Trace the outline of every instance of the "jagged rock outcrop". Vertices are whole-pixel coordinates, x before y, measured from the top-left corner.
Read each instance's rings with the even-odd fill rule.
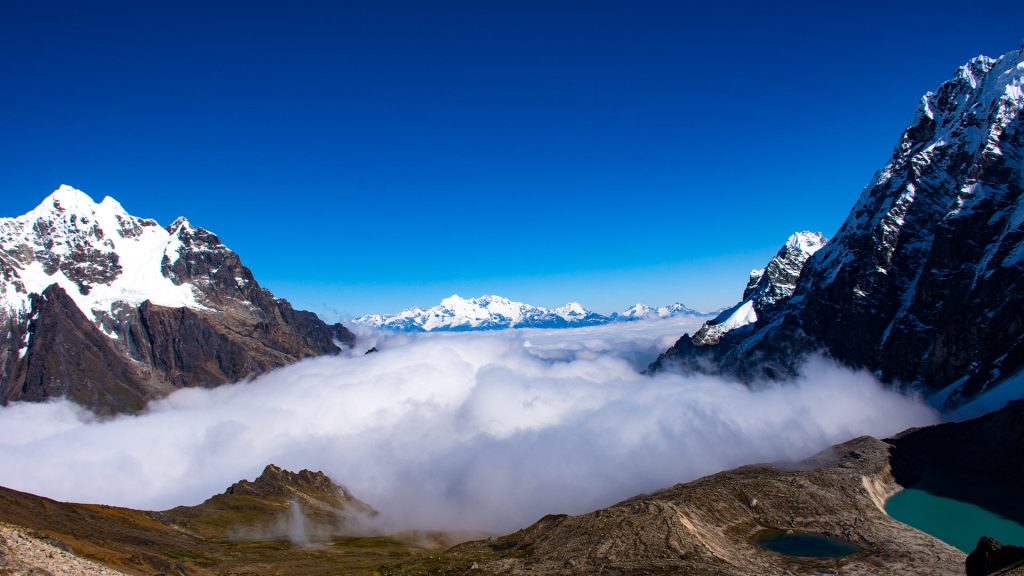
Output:
[[[676,363],[690,369],[725,373],[744,380],[792,376],[808,353],[821,350],[844,364],[873,371],[884,381],[917,387],[936,396],[936,401],[950,408],[988,389],[1024,368],[1024,214],[1021,198],[1024,175],[1024,122],[1020,116],[1024,103],[1024,51],[1014,51],[998,59],[979,57],[958,69],[954,77],[924,98],[910,127],[904,132],[888,164],[872,180],[833,239],[806,262],[791,298],[775,311],[760,314],[754,326],[722,337],[715,346],[695,346],[685,337],[662,357],[655,369]]]
[[[1007,569],[1016,568],[1024,572],[1024,547],[1012,546],[1005,546],[997,540],[987,536],[980,539],[975,549],[967,558],[965,563],[967,576],[987,576],[995,574],[1008,574]]]
[[[730,350],[728,345],[717,346],[727,334],[731,340],[736,340],[750,333],[760,318],[770,315],[782,307],[792,295],[805,263],[827,243],[826,239],[818,232],[798,232],[791,235],[765,268],[752,271],[740,302],[709,320],[693,335],[684,335],[669,352],[661,355],[647,370],[651,373],[666,369],[681,369],[717,372],[718,354]]]
[[[231,485],[223,494],[215,495],[197,506],[179,507],[158,514],[159,519],[188,529],[206,537],[279,538],[309,538],[316,536],[323,538],[344,533],[351,533],[353,525],[378,514],[373,507],[355,497],[344,487],[337,484],[323,472],[304,470],[296,473],[271,464],[254,481],[242,480]]]
[[[80,404],[105,413],[137,411],[145,406],[150,385],[145,376],[117,347],[114,341],[98,329],[79,309],[63,288],[53,283],[39,295],[33,294],[30,320],[26,332],[30,338],[19,388],[8,391],[5,398],[32,401],[42,401],[56,397],[66,397]]]
[[[271,465],[255,480],[235,483],[230,490],[198,505],[157,512],[98,505],[64,503],[0,487],[0,529],[6,524],[82,558],[89,558],[129,574],[164,574],[178,576],[212,576],[216,574],[366,574],[381,566],[425,552],[421,546],[376,538],[354,539],[353,520],[370,517],[377,513],[321,472],[303,471],[296,473]],[[333,540],[330,546],[306,546],[322,538]],[[9,565],[26,564],[25,558],[13,558]],[[0,557],[0,574],[5,568]]]
[[[37,401],[63,396],[104,414],[138,411],[149,401],[182,387],[211,386],[240,380],[307,357],[335,353],[354,342],[354,335],[340,324],[327,325],[311,312],[298,311],[260,286],[238,256],[210,232],[194,226],[182,217],[164,229],[154,221],[131,216],[111,197],[97,203],[80,191],[63,185],[30,213],[20,217],[0,219],[0,401]]]

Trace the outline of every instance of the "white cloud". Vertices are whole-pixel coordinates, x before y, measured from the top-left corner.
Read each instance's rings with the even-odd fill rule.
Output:
[[[750,388],[704,376],[642,376],[636,371],[689,326],[679,320],[557,331],[540,330],[380,337],[381,352],[364,356],[315,358],[268,374],[254,381],[207,390],[184,390],[152,405],[146,414],[97,423],[67,402],[15,405],[0,409],[0,484],[54,498],[158,509],[199,502],[241,478],[252,478],[269,462],[293,469],[321,469],[379,510],[390,529],[433,528],[506,532],[526,525],[547,513],[576,513],[613,503],[621,499],[745,463],[801,458],[829,445],[862,434],[883,436],[936,421],[936,413],[919,401],[884,389],[867,374],[850,372],[822,360],[812,361],[795,383]]]

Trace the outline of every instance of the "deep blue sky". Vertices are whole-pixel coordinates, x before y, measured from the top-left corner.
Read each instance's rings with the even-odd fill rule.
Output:
[[[715,308],[737,301],[750,268],[761,266],[794,229],[834,233],[864,185],[883,164],[923,93],[950,77],[957,66],[976,54],[999,55],[1019,47],[1024,36],[1023,2],[924,3],[796,2],[705,3],[625,1],[391,2],[386,1],[193,3],[189,2],[55,2],[6,0],[0,20],[0,215],[23,214],[62,182],[101,198],[113,195],[132,213],[167,223],[180,214],[219,234],[274,292],[330,317],[430,304],[455,291],[465,296],[492,292],[550,307],[575,298],[603,313],[639,301]]]

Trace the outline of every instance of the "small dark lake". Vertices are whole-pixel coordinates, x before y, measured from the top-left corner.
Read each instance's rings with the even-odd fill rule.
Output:
[[[821,534],[809,533],[787,533],[771,531],[758,536],[756,541],[759,546],[782,555],[799,557],[838,558],[850,555],[860,551],[860,547],[846,541]]]

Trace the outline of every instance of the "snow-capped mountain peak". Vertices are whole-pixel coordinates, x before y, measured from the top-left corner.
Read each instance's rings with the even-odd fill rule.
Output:
[[[138,304],[145,300],[171,307],[202,308],[190,284],[174,282],[163,274],[160,263],[172,239],[171,234],[154,221],[130,216],[117,201],[107,196],[98,204],[86,193],[67,185],[62,185],[23,217],[0,218],[0,249],[11,258],[10,265],[23,286],[22,291],[5,291],[0,306],[13,311],[26,311],[29,305],[29,293],[40,293],[52,283],[61,286],[88,317],[95,320],[98,312],[109,314],[115,302]]]
[[[69,186],[61,186],[23,216],[0,218],[0,401],[39,401],[63,396],[103,413],[131,412],[181,386],[212,386],[241,379],[312,356],[338,353],[342,344],[354,342],[354,336],[342,325],[329,326],[310,313],[299,311],[259,286],[240,258],[213,234],[179,218],[167,229],[154,220],[130,215],[118,201],[108,196],[97,203],[88,194]]]
[[[801,252],[809,256],[815,253],[828,242],[820,232],[796,232],[789,237],[785,245],[788,250],[793,250]]]
[[[750,276],[741,301],[734,306],[723,311],[713,320],[708,322],[691,338],[694,344],[700,346],[717,343],[725,333],[757,322],[760,314],[778,307],[792,296],[796,288],[796,284],[808,259],[826,245],[828,241],[822,234],[815,232],[796,232],[789,237],[782,247],[765,268],[751,271]]]
[[[341,325],[328,326],[311,313],[296,310],[258,285],[242,261],[213,234],[180,218],[166,229],[155,221],[132,216],[114,199],[106,196],[99,204],[85,192],[62,184],[30,212],[15,218],[0,218],[0,401],[37,400],[63,395],[99,411],[114,412],[141,410],[147,401],[183,386],[211,386],[234,381],[313,355],[337,353],[341,343],[353,343],[355,337]]]
[[[556,308],[553,312],[557,315],[569,321],[576,319],[582,318],[591,313],[591,312],[585,309],[580,303],[574,301],[568,303],[562,307]]]
[[[496,295],[487,295],[468,299],[453,295],[444,299],[436,306],[428,308],[413,307],[391,315],[378,314],[366,315],[356,319],[356,323],[380,329],[417,332],[487,330],[511,328],[564,328],[599,325],[611,322],[658,319],[679,315],[706,316],[679,303],[657,308],[639,304],[622,313],[605,316],[589,310],[578,302],[573,301],[554,309],[548,309],[510,300]]]
[[[757,324],[717,340],[682,339],[653,367],[672,364],[698,370],[730,373],[743,379],[776,378],[795,374],[806,354],[823,351],[836,360],[869,371],[882,380],[933,392],[932,402],[950,408],[1005,383],[1024,370],[1024,209],[1021,191],[1024,166],[1024,50],[1014,50],[997,59],[978,56],[957,69],[951,78],[923,97],[912,120],[899,139],[887,164],[870,180],[832,240],[807,261],[789,298],[765,311],[757,309]],[[749,289],[749,297],[771,295],[760,278]]]
[[[613,319],[620,321],[662,319],[680,315],[697,316],[705,316],[705,315],[682,304],[677,302],[667,306],[653,307],[643,303],[637,303],[620,313],[613,314]]]

